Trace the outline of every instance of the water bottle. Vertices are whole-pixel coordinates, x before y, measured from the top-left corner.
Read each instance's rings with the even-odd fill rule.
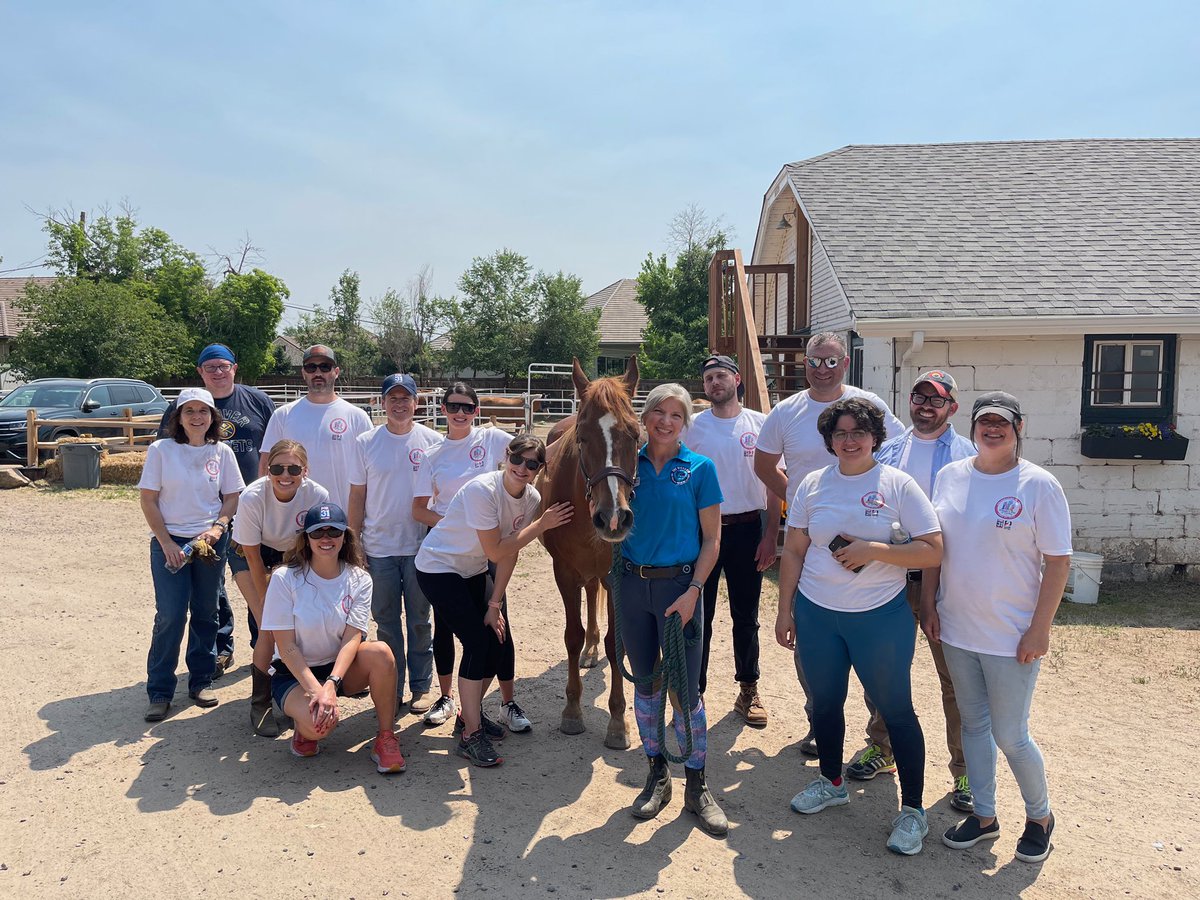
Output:
[[[911,542],[911,535],[898,521],[891,523],[890,543],[894,545],[905,544]]]
[[[183,560],[179,566],[173,566],[168,563],[165,567],[170,574],[176,574],[185,566],[192,561],[193,554],[195,553],[195,547],[191,541],[182,548]]]

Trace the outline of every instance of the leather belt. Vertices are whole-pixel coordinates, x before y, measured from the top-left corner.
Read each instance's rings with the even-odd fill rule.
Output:
[[[910,570],[907,574],[907,581],[915,583],[920,583],[922,580],[922,570]]]
[[[675,566],[657,567],[636,564],[628,560],[624,560],[624,572],[638,575],[641,579],[664,579],[692,573],[694,569],[693,564],[684,564]]]
[[[761,517],[761,510],[751,510],[746,512],[721,516],[721,521],[723,525],[729,525],[740,524],[759,521]]]

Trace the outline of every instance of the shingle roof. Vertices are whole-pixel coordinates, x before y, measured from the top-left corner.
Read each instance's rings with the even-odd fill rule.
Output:
[[[585,305],[587,309],[601,309],[599,327],[601,344],[639,344],[642,339],[642,332],[648,322],[645,307],[637,300],[637,279],[620,279],[587,298]]]
[[[874,318],[1012,315],[1179,313],[1200,311],[1200,139],[1088,140],[849,147],[784,167],[795,191],[801,199],[857,317]]]
[[[13,338],[24,328],[27,318],[22,310],[18,309],[13,302],[24,295],[27,283],[31,281],[44,286],[54,283],[55,277],[0,277],[0,338]]]

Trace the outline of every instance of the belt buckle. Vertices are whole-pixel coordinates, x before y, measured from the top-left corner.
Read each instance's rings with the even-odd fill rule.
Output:
[[[650,577],[643,573],[646,568],[652,568],[645,565],[639,565],[637,568],[637,575],[644,580]]]

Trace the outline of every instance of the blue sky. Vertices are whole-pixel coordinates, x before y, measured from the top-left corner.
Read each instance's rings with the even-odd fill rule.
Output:
[[[913,2],[838,4],[490,3],[8,3],[0,7],[0,31],[8,36],[0,63],[0,256],[5,270],[38,260],[46,248],[33,209],[133,204],[142,223],[156,225],[193,250],[232,249],[247,232],[264,253],[263,267],[287,281],[295,307],[323,303],[343,268],[360,271],[366,297],[401,287],[425,264],[432,266],[436,292],[448,294],[471,259],[507,246],[527,256],[536,268],[578,273],[588,293],[637,272],[647,253],[665,251],[668,220],[690,202],[725,218],[748,254],[764,192],[783,164],[851,144],[1092,137],[1175,137],[1200,135],[1200,14],[1193,3],[1042,3]]]

